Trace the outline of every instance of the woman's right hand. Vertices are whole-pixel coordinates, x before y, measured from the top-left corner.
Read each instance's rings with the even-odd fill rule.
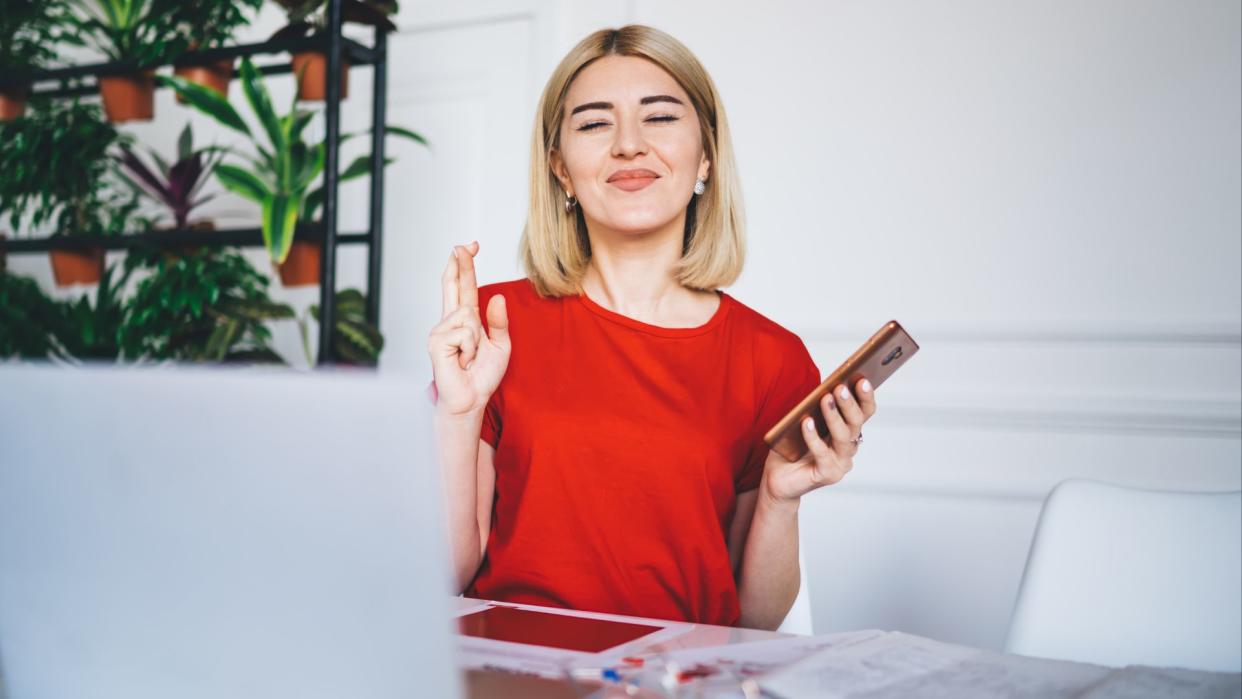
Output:
[[[443,314],[441,322],[432,329],[427,348],[431,357],[437,398],[437,409],[452,415],[462,415],[483,410],[505,373],[511,349],[505,300],[500,294],[492,298],[486,311],[490,334],[485,332],[480,319],[477,283],[473,259],[479,248],[478,242],[456,247],[443,275]]]

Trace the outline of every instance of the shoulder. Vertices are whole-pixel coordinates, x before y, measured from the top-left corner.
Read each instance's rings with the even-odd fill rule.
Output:
[[[734,307],[730,313],[736,315],[733,321],[749,327],[750,344],[754,363],[757,395],[764,397],[760,405],[783,414],[820,382],[820,372],[804,342],[798,335],[751,308],[733,299]],[[775,414],[771,418],[772,422],[780,416]]]
[[[555,322],[560,316],[559,310],[564,302],[564,298],[548,297],[541,297],[530,280],[525,278],[489,284],[479,287],[479,308],[486,327],[486,310],[492,298],[499,295],[504,297],[506,312],[510,319],[517,318],[520,324]]]
[[[485,308],[490,298],[496,295],[503,295],[508,306],[528,306],[559,302],[560,299],[540,297],[536,291],[532,282],[527,277],[513,280],[489,284],[479,287],[480,308]]]
[[[507,298],[511,296],[515,297],[529,295],[537,296],[533,286],[529,279],[523,278],[483,285],[479,287],[480,297],[502,294]]]
[[[743,328],[752,337],[756,348],[764,353],[784,357],[810,357],[801,337],[733,297],[728,297],[733,306],[730,312],[733,322]]]

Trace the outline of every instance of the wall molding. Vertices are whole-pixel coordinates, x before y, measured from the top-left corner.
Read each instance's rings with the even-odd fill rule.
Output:
[[[981,322],[971,326],[953,323],[921,323],[910,327],[917,341],[962,344],[981,344],[1004,343],[1037,345],[1122,344],[1242,347],[1242,326],[1235,323],[1206,321],[1182,324],[1166,323],[1142,324],[1111,323],[1098,325],[1062,324],[1047,324],[1036,326],[1004,326]],[[856,342],[876,331],[874,327],[851,324],[846,326],[830,328],[809,326],[802,328],[799,334],[809,345],[813,342]]]
[[[936,365],[884,401],[885,422],[903,427],[1018,432],[1090,433],[1125,436],[1158,436],[1242,440],[1242,385],[1234,384],[1242,354],[1242,327],[1235,323],[1204,320],[1178,323],[1047,324],[1023,327],[981,324],[971,327],[954,322],[924,323],[910,328],[925,351],[936,348]],[[832,328],[807,328],[799,335],[816,356],[834,357],[869,336],[876,329],[855,324]],[[1041,382],[1009,371],[1000,353],[1048,378]],[[1098,377],[1094,373],[1107,364],[1114,346],[1125,370]],[[1189,385],[1178,384],[1173,374],[1179,367],[1195,369],[1186,373]],[[1209,368],[1216,361],[1227,367],[1221,384]],[[988,346],[1004,346],[993,352]]]
[[[1239,411],[1240,404],[1224,404],[1205,401],[1197,403],[1178,402],[1185,412],[1155,409],[1130,411],[1095,409],[1039,409],[989,401],[980,401],[973,405],[930,405],[888,404],[884,409],[886,421],[895,426],[1014,432],[1018,431],[1094,433],[1129,436],[1166,436],[1242,440],[1242,416]]]

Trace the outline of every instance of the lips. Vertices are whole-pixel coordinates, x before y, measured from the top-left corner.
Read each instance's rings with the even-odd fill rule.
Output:
[[[639,168],[619,170],[608,177],[607,182],[625,191],[636,191],[645,188],[661,176],[656,173],[646,169]]]

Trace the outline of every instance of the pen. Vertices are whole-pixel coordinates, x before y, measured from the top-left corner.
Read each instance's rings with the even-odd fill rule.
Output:
[[[623,680],[616,668],[606,667],[604,668],[578,668],[571,670],[571,676],[575,679],[601,679],[608,682],[619,683]]]

